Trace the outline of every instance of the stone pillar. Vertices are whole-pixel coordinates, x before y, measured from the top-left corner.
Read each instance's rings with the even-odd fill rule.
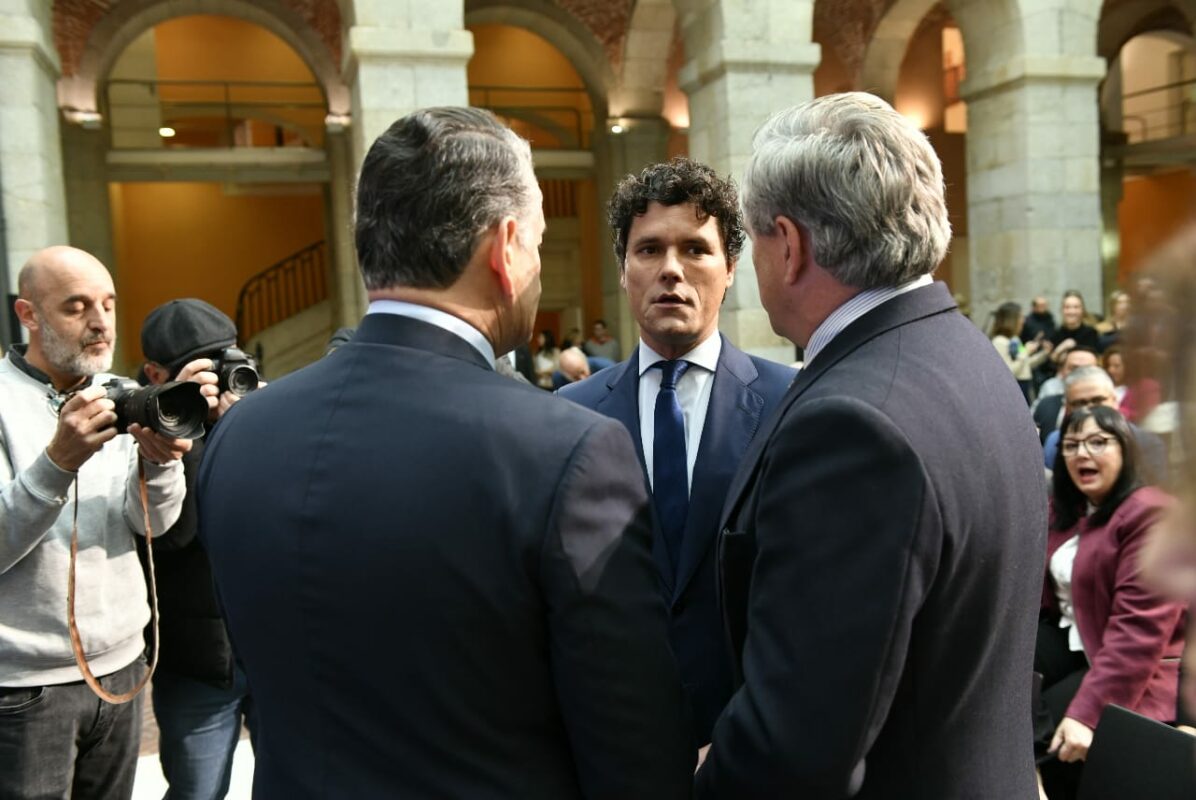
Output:
[[[1096,56],[1021,56],[968,78],[963,93],[968,103],[968,181],[970,278],[973,318],[982,322],[997,305],[1010,299],[1023,303],[1039,292],[1056,302],[1067,289],[1080,289],[1093,309],[1101,306],[1101,213],[1097,84],[1104,76],[1104,61]]]
[[[330,131],[326,133],[326,150],[328,154],[331,178],[328,190],[327,235],[330,279],[331,323],[333,330],[343,327],[356,327],[364,313],[367,305],[364,285],[356,262],[354,237],[353,190],[355,183],[355,162],[352,157],[350,137],[347,131]]]
[[[68,243],[67,221],[55,83],[62,69],[52,42],[51,4],[39,2],[7,3],[0,6],[0,103],[0,200],[2,204],[7,282],[5,291],[15,293],[18,271],[32,253],[48,245]]]
[[[601,161],[606,168],[607,179],[600,183],[605,189],[598,198],[597,218],[601,234],[598,238],[602,245],[602,293],[604,312],[611,334],[618,339],[624,357],[629,356],[638,341],[639,331],[620,283],[620,269],[614,258],[609,227],[606,218],[606,204],[618,183],[626,174],[637,173],[647,166],[665,160],[670,129],[668,122],[658,115],[647,115],[638,117],[626,116],[613,120],[623,127],[621,134],[607,133],[604,141],[607,157]]]
[[[750,155],[753,133],[772,113],[813,98],[813,72],[820,60],[820,47],[811,41],[813,0],[677,0],[687,59],[679,76],[682,89],[688,94],[690,115],[689,143],[690,156],[739,181]],[[736,345],[749,352],[783,362],[793,361],[793,346],[775,334],[760,303],[749,243],[741,256],[735,284],[728,293],[720,318],[720,328]]]
[[[416,14],[414,3],[396,3],[389,0],[353,0],[342,5],[352,5],[346,48],[345,81],[351,90],[353,166],[359,166],[373,141],[397,119],[419,108],[448,105],[468,105],[466,66],[473,52],[472,34],[463,28],[463,0],[450,0],[420,5]]]
[[[62,145],[61,149],[67,211],[68,240],[71,245],[91,253],[107,267],[112,275],[118,299],[124,293],[113,241],[113,224],[109,197],[106,158],[108,147],[108,129],[85,127],[67,122],[61,126]],[[138,350],[136,342],[128,342],[118,335],[115,348],[114,363],[118,365],[126,364],[125,356],[130,350],[135,354]],[[119,315],[121,307],[118,302],[117,309]]]

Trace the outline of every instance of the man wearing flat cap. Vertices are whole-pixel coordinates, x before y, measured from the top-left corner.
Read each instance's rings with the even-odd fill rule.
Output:
[[[178,522],[153,543],[161,619],[159,665],[155,674],[152,699],[160,733],[159,756],[171,797],[222,798],[228,791],[233,755],[244,719],[254,729],[247,680],[236,664],[215,594],[208,557],[196,535],[198,529],[194,485],[203,451],[202,439],[183,460],[187,491]],[[218,376],[212,371],[214,358],[226,347],[236,346],[237,332],[232,319],[202,299],[175,299],[153,310],[146,318],[141,334],[145,376],[156,385],[177,379],[198,382],[211,407],[209,427],[240,397],[230,391],[218,392]]]

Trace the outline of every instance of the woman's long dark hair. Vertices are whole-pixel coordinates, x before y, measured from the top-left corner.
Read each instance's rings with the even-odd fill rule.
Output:
[[[543,329],[540,334],[544,337],[544,343],[538,352],[551,353],[557,350],[555,336],[552,331],[548,329]]]
[[[1001,335],[1011,339],[1019,335],[1019,322],[1021,318],[1021,306],[1015,302],[1006,302],[996,309],[990,338]]]
[[[1101,504],[1093,513],[1091,521],[1096,525],[1104,524],[1127,497],[1145,484],[1139,468],[1140,456],[1134,436],[1126,420],[1117,410],[1104,406],[1078,408],[1066,415],[1060,427],[1060,437],[1054,465],[1053,492],[1054,529],[1069,530],[1085,515],[1088,499],[1070,477],[1063,453],[1063,436],[1078,431],[1089,418],[1093,419],[1100,430],[1112,436],[1121,445],[1123,462],[1120,474]]]

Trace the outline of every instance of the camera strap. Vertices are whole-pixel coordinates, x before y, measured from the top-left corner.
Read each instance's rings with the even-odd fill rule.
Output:
[[[149,589],[153,643],[148,669],[138,683],[129,691],[119,694],[108,692],[90,670],[82,645],[75,615],[75,579],[78,544],[78,475],[74,480],[75,494],[67,590],[67,609],[68,629],[75,660],[87,684],[100,699],[112,704],[124,704],[135,698],[145,688],[156,668],[159,654],[158,607],[152,545],[152,532],[148,508],[148,493],[143,461],[138,455],[138,474],[140,498],[142,506],[149,578]]]

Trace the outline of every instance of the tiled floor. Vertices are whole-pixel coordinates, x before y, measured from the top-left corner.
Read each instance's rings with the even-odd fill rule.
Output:
[[[142,727],[142,741],[133,795],[133,800],[160,800],[166,792],[167,785],[161,771],[158,756],[158,731],[152,710],[151,690],[147,686]],[[253,755],[248,738],[244,734],[235,752],[230,788],[225,800],[250,800],[253,771]]]

